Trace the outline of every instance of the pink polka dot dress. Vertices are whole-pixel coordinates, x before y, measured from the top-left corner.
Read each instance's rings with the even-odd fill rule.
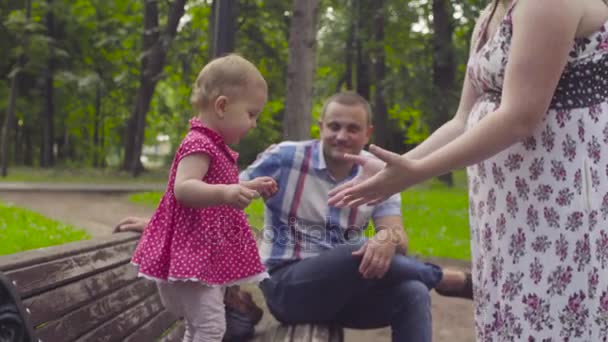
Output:
[[[255,240],[243,210],[226,205],[203,208],[189,208],[178,202],[173,192],[178,162],[186,156],[195,153],[203,153],[210,157],[209,169],[202,181],[211,184],[235,184],[239,182],[237,163],[238,154],[229,148],[218,133],[204,126],[196,117],[190,120],[190,130],[179,147],[172,165],[167,189],[143,234],[132,258],[132,263],[138,266],[140,276],[160,280],[184,280],[199,281],[207,285],[232,285],[250,282],[258,282],[268,277],[260,260]]]

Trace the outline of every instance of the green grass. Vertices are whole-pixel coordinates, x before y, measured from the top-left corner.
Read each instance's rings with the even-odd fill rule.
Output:
[[[61,244],[91,238],[85,231],[50,219],[36,213],[0,202],[0,255],[10,254],[27,250]]]
[[[409,238],[410,249],[413,253],[425,256],[441,257],[470,260],[470,249],[468,211],[468,196],[466,188],[466,177],[463,171],[454,173],[455,187],[449,188],[437,181],[433,180],[408,190],[402,193],[402,202],[404,225]]]
[[[150,207],[156,207],[162,198],[163,192],[139,192],[141,193],[136,193],[129,196],[129,200],[132,202]]]
[[[4,178],[0,177],[0,182],[38,182],[83,183],[93,183],[97,184],[102,183],[117,184],[128,183],[132,184],[153,183],[166,183],[168,176],[168,170],[157,170],[147,171],[139,176],[134,178],[129,173],[115,169],[109,168],[104,169],[86,168],[79,168],[57,167],[48,169],[23,167],[13,167],[8,169],[8,176]]]
[[[468,220],[468,196],[466,190],[466,177],[463,171],[454,173],[455,187],[449,188],[435,179],[414,187],[402,193],[402,202],[404,226],[409,238],[410,253],[422,256],[433,257],[441,257],[466,260],[470,259],[469,229]],[[263,204],[262,200],[256,200],[245,210],[249,217],[250,224],[257,229],[263,227]],[[137,203],[153,207],[157,205],[162,195],[160,192],[148,192],[130,195],[130,200]],[[368,234],[374,229],[370,226],[368,230]]]

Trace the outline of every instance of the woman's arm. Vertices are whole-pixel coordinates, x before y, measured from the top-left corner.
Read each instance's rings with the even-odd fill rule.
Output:
[[[531,134],[541,121],[547,110],[568,58],[582,13],[577,3],[565,0],[520,0],[514,12],[513,23],[514,28],[503,87],[501,104],[497,110],[489,114],[474,127],[459,136],[452,141],[419,160],[403,157],[376,147],[369,147],[373,153],[387,163],[385,168],[373,177],[357,185],[334,194],[329,202],[341,206],[355,206],[385,198],[412,185],[456,169],[475,164],[496,154]]]
[[[484,118],[474,127],[452,142],[423,159],[419,164],[420,168],[419,172],[432,177],[454,169],[472,165],[496,154],[513,144],[532,134],[545,115],[567,61],[582,14],[580,7],[567,0],[521,0],[515,10],[513,20],[513,32],[500,105],[498,109]]]

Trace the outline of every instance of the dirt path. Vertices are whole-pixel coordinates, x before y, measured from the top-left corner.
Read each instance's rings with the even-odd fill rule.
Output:
[[[127,195],[121,194],[105,194],[62,192],[0,192],[0,199],[37,212],[60,221],[84,228],[94,237],[111,233],[112,228],[122,217],[129,216],[149,217],[154,210],[128,202]],[[473,307],[471,301],[441,297],[432,291],[433,341],[438,342],[474,342],[473,325]],[[346,330],[346,342],[362,342],[366,341],[377,342],[390,341],[390,328],[365,331],[357,330]],[[466,263],[448,260],[436,260],[441,266],[467,267]],[[256,300],[260,305],[265,307],[260,291],[254,287],[249,287]],[[271,315],[266,311],[264,318],[258,327],[262,329],[267,324],[275,323]]]
[[[13,203],[18,206],[27,208],[54,219],[87,230],[93,237],[110,234],[114,225],[124,216],[136,216],[149,217],[154,210],[128,202],[128,195],[122,194],[83,193],[75,192],[0,192],[0,199],[6,202]]]

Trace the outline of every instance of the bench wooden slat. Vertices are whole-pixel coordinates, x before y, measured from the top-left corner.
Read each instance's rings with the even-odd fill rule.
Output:
[[[20,294],[24,299],[31,296],[93,274],[102,272],[109,267],[129,262],[132,252],[136,245],[137,241],[132,241],[98,250],[91,251],[83,254],[74,255],[63,259],[55,260],[42,264],[32,266],[7,272],[7,276],[15,282]]]
[[[99,249],[131,241],[138,241],[140,235],[136,233],[122,233],[118,234],[113,234],[106,237],[96,237],[95,239],[80,241],[54,246],[44,248],[40,248],[12,254],[0,256],[0,271],[6,273],[12,270],[45,263],[53,260],[60,259],[73,255],[80,254]]]
[[[161,302],[159,295],[154,294],[130,309],[123,312],[119,315],[84,336],[80,337],[75,341],[83,342],[96,341],[100,342],[121,341],[136,330],[159,312],[164,309]]]
[[[263,335],[256,339],[256,342],[278,342],[289,341],[292,335],[292,332],[289,326],[284,325],[280,325],[275,327],[270,327]]]
[[[157,315],[153,318],[147,323],[142,326],[127,338],[123,342],[130,342],[153,341],[157,340],[167,329],[171,328],[173,324],[177,321],[177,317],[171,313],[165,310],[163,310]]]
[[[267,327],[262,335],[257,336],[254,340],[256,342],[343,342],[343,328],[324,325],[309,324],[291,325],[281,325]]]
[[[181,342],[183,339],[185,328],[183,321],[178,321],[178,323],[174,325],[171,329],[159,342]]]
[[[134,282],[137,274],[136,268],[129,264],[125,264],[120,267],[108,270],[89,278],[83,279],[77,282],[69,284],[27,299],[24,303],[31,311],[31,321],[34,326],[57,318],[66,314],[75,308],[84,306],[97,299],[106,292],[115,290]]]
[[[301,324],[303,325],[289,326],[292,331],[292,336],[291,341],[296,342],[310,342],[312,337],[312,329],[313,327],[309,324]]]
[[[328,325],[318,324],[302,324],[300,325],[290,326],[291,331],[292,329],[291,338],[289,341],[296,342],[327,342],[342,341],[342,328],[333,327]]]
[[[58,336],[62,336],[65,341],[72,340],[95,329],[116,317],[123,312],[128,311],[128,308],[139,302],[142,304],[144,299],[153,297],[156,292],[156,288],[147,280],[141,279],[90,304],[76,310],[56,320],[49,322],[35,331],[42,341],[51,341]]]
[[[311,328],[311,341],[319,342],[322,341],[332,341],[330,340],[332,333],[331,329],[330,327],[314,325]]]
[[[333,326],[329,328],[330,334],[329,338],[325,340],[322,340],[318,339],[319,341],[336,342],[343,342],[344,340],[344,331],[342,327],[334,326]]]

